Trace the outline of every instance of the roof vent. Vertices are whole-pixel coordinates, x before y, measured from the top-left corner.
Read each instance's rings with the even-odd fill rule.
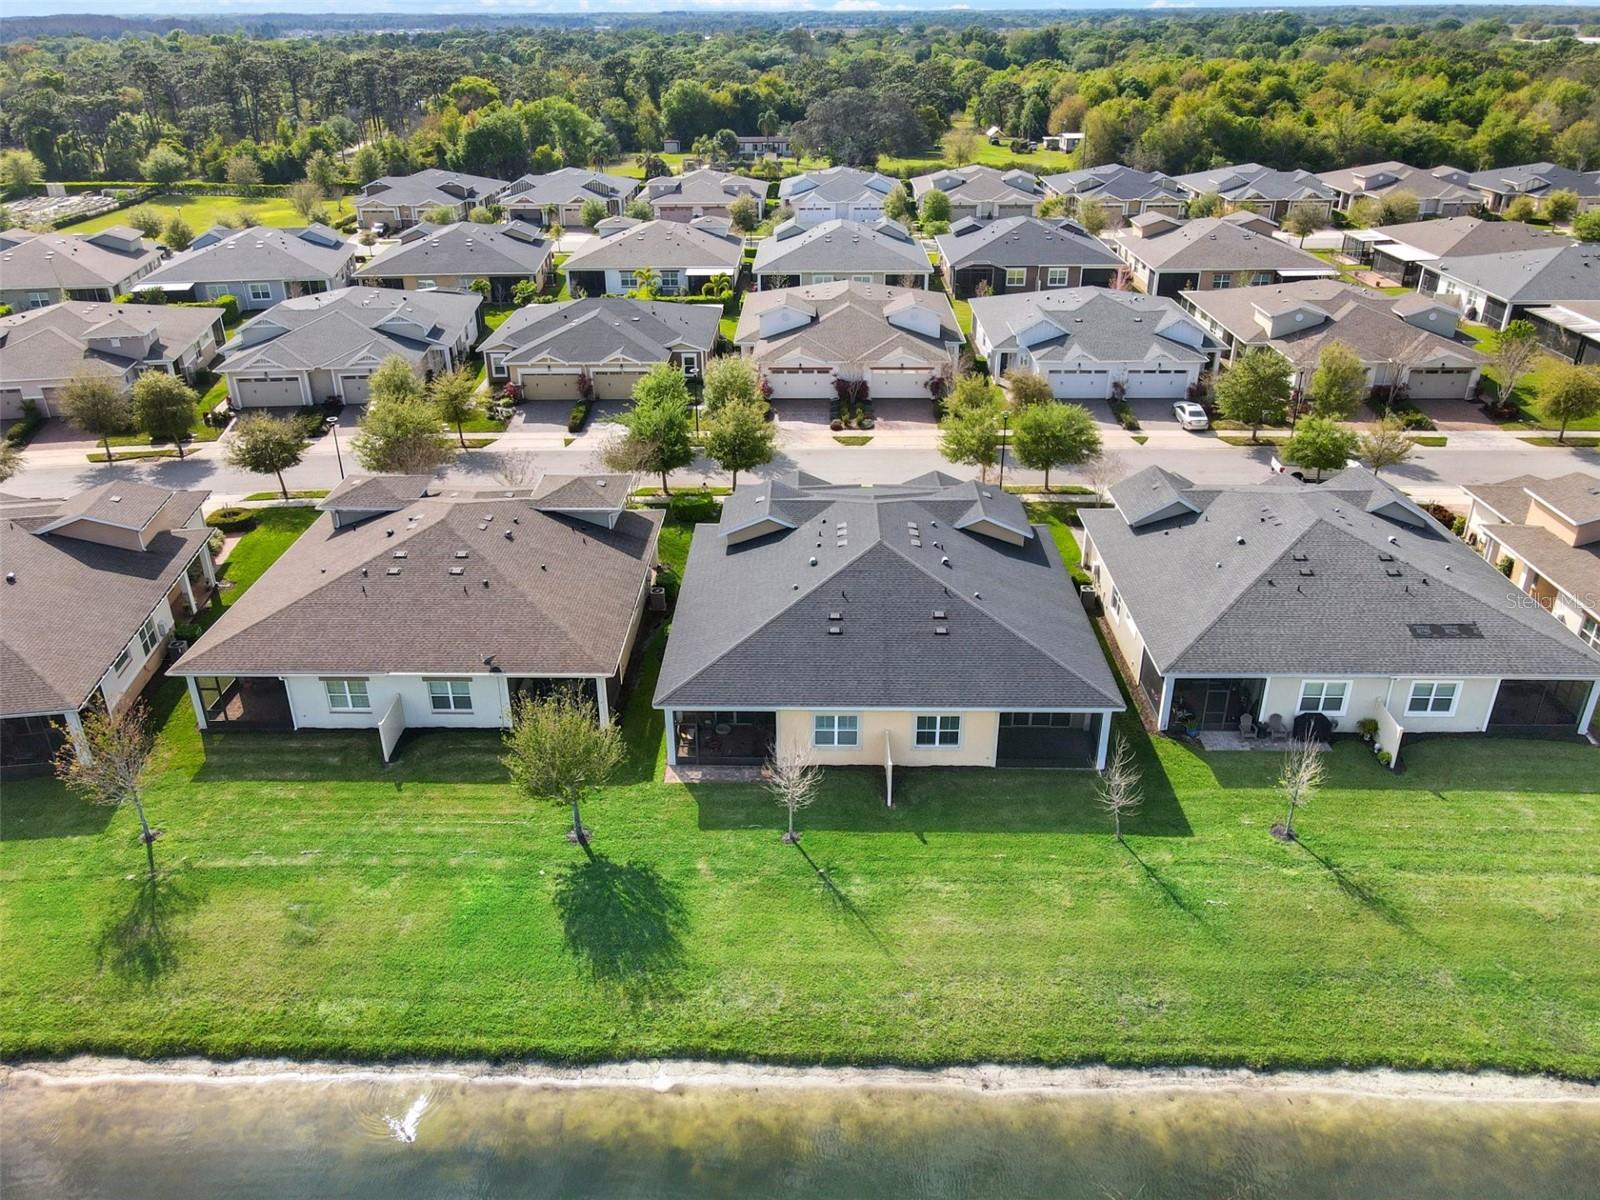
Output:
[[[406,559],[409,553],[405,550],[398,550],[393,553],[392,557],[395,559]]]
[[[833,636],[837,636],[842,635],[842,626],[836,625],[830,625],[827,630],[828,635]]]
[[[391,576],[400,576],[402,569],[399,567],[391,567],[386,570],[386,575]]]
[[[941,556],[940,563],[941,566],[950,567],[950,560],[948,556]]]
[[[514,533],[509,527],[503,531],[503,535],[506,540],[510,541],[514,540]]]
[[[1242,536],[1238,536],[1235,540],[1237,545],[1241,545],[1241,546],[1246,544],[1246,539]]]
[[[454,558],[459,559],[467,559],[469,556],[469,552],[465,550],[459,550],[454,552]]]
[[[813,555],[809,559],[809,565],[814,567],[818,565],[818,561],[817,557]]]
[[[118,503],[122,502],[123,497],[120,495],[113,495],[109,497],[111,503]]]
[[[948,626],[942,625],[936,625],[933,629],[935,636],[948,636],[949,631]]]
[[[464,573],[464,567],[455,566],[448,569],[449,576],[462,576]]]
[[[933,610],[931,615],[933,620],[942,620],[946,619],[946,610],[940,609]]]

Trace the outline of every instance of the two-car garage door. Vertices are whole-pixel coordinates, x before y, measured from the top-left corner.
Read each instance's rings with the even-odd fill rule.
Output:
[[[518,372],[518,380],[522,387],[524,397],[529,400],[559,400],[571,403],[578,399],[578,373],[574,371],[538,371],[525,369]],[[644,373],[637,369],[602,370],[591,371],[596,398],[600,400],[625,400],[631,397],[634,387]]]
[[[833,381],[833,371],[831,367],[776,367],[766,370],[763,376],[770,386],[773,399],[830,399],[834,394]]]
[[[1110,372],[1104,368],[1052,368],[1047,372],[1052,394],[1059,399],[1071,400],[1086,399],[1103,399],[1110,396]]]
[[[1474,373],[1474,368],[1429,368],[1425,369],[1412,369],[1407,376],[1408,394],[1411,399],[1465,399]]]
[[[1129,368],[1125,382],[1125,395],[1129,398],[1182,399],[1193,377],[1189,369],[1173,367],[1169,368]]]
[[[250,378],[246,377],[234,377],[232,381],[232,391],[237,404],[241,407],[282,407],[301,406],[306,402],[300,378],[293,375]]]

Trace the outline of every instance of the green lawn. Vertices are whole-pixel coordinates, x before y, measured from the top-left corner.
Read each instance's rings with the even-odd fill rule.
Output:
[[[1009,141],[993,146],[980,133],[976,139],[972,161],[977,164],[1006,168],[1017,166],[1041,175],[1057,173],[1071,169],[1076,165],[1077,153],[1043,149],[1030,154],[1014,154],[1009,148]],[[952,129],[941,138],[941,153],[899,157],[881,156],[877,164],[878,171],[891,175],[928,173],[943,165],[953,165],[949,153],[950,140],[963,131],[974,128],[971,116],[963,114],[955,118]]]
[[[242,211],[253,213],[256,224],[272,227],[294,227],[303,225],[304,221],[283,196],[248,197],[217,195],[186,195],[164,194],[136,206],[152,208],[165,223],[180,214],[196,235],[217,224],[220,219],[237,215]],[[63,227],[62,233],[89,233],[126,223],[128,209],[122,209]],[[325,206],[334,219],[353,213],[353,202],[348,196],[335,201],[328,201]]]
[[[1542,1070],[1600,1077],[1600,811],[1595,751],[1584,745],[1478,739],[1413,743],[1404,775],[1389,774],[1357,743],[1334,750],[1329,787],[1300,814],[1301,844],[1274,842],[1276,754],[1201,754],[1135,734],[1146,799],[1123,847],[1111,840],[1086,773],[900,770],[889,810],[876,772],[833,771],[818,804],[801,815],[802,848],[782,845],[780,808],[757,786],[661,784],[662,725],[647,708],[660,634],[624,713],[629,754],[620,780],[586,806],[596,857],[565,843],[563,810],[517,799],[500,773],[494,734],[423,734],[383,768],[373,733],[198,734],[182,690],[169,684],[156,695],[163,736],[148,798],[166,876],[146,887],[132,814],[86,807],[45,780],[8,785],[0,825],[0,904],[9,964],[0,983],[0,1056],[73,1053],[606,1059],[664,1055],[816,1062],[1086,1061]],[[278,508],[236,548],[226,574],[245,585],[314,513]],[[689,520],[714,513],[712,498],[676,499],[661,554],[681,564]]]
[[[1551,373],[1561,362],[1552,355],[1541,352],[1534,360],[1533,368],[1518,380],[1514,396],[1521,415],[1503,426],[1509,429],[1555,429],[1559,423],[1544,418],[1541,405],[1543,389],[1549,384]],[[1461,322],[1461,330],[1473,338],[1477,349],[1493,358],[1496,332],[1481,324]],[[1498,396],[1500,389],[1500,371],[1492,363],[1484,368],[1483,377],[1489,383],[1488,393]],[[1600,431],[1600,415],[1570,422],[1569,431]]]

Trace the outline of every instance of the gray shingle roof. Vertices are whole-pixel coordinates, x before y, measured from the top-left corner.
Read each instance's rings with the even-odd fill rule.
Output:
[[[1452,166],[1441,166],[1430,169],[1417,168],[1395,160],[1319,173],[1318,178],[1330,187],[1342,192],[1382,196],[1398,191],[1410,192],[1420,200],[1439,200],[1447,202],[1477,202],[1479,194],[1465,184],[1468,173]]]
[[[838,204],[864,198],[879,202],[892,191],[896,181],[876,172],[869,172],[846,166],[837,166],[789,177],[780,182],[778,193],[781,200],[798,200],[808,196]]]
[[[551,245],[536,228],[517,221],[494,224],[463,222],[442,226],[420,224],[402,234],[398,242],[373,258],[354,274],[359,280],[404,277],[428,278],[438,275],[535,277],[548,267],[554,253]]]
[[[343,479],[316,505],[320,511],[393,512],[404,508],[425,496],[434,485],[433,477],[426,475],[353,475]]]
[[[1019,501],[996,490],[940,479],[874,488],[837,487],[800,475],[746,487],[729,499],[720,525],[697,526],[655,698],[657,707],[873,706],[1009,708],[1123,708],[1116,684],[1049,533],[1035,528],[1021,546],[955,527],[989,493],[1015,524],[1026,525]],[[791,527],[730,545],[721,535],[774,508]]]
[[[1120,261],[1098,240],[1063,227],[1063,223],[1032,217],[1018,216],[991,221],[968,233],[947,233],[935,237],[941,255],[953,270],[973,266],[1011,267],[1048,266],[1117,267]]]
[[[1285,476],[1257,485],[1201,487],[1153,466],[1120,483],[1112,494],[1119,508],[1082,510],[1081,518],[1161,672],[1185,673],[1502,674],[1518,676],[1600,676],[1600,654],[1586,648],[1542,608],[1527,605],[1491,565],[1382,481],[1361,470],[1347,470],[1320,485],[1301,485]],[[1132,496],[1144,495],[1153,483],[1168,489],[1200,511],[1137,526]],[[1482,637],[1418,638],[1412,624],[1475,624]]]
[[[339,277],[354,256],[354,246],[332,231],[316,232],[321,226],[301,230],[255,227],[226,233],[213,242],[184,251],[141,280],[139,286],[182,290],[198,284],[277,280],[282,281],[333,279]],[[333,244],[326,242],[330,234]]]
[[[595,238],[569,256],[563,264],[566,272],[609,269],[666,268],[714,268],[731,274],[737,271],[742,261],[742,238],[720,237],[702,228],[679,221],[657,220],[642,223],[607,237]]]
[[[1333,190],[1316,176],[1302,170],[1277,170],[1253,163],[1225,166],[1175,177],[1174,183],[1196,195],[1214,192],[1231,202],[1242,203],[1253,201],[1268,202],[1333,199]]]
[[[427,168],[405,176],[384,176],[366,185],[355,199],[357,209],[369,204],[385,207],[425,207],[466,203],[474,205],[483,204],[509,186],[506,181],[436,168]]]
[[[1549,303],[1571,300],[1600,299],[1600,245],[1583,244],[1513,252],[1440,259],[1436,268],[1440,274],[1513,304]]]
[[[502,201],[506,206],[518,209],[541,208],[546,205],[580,204],[591,199],[606,201],[627,199],[639,188],[639,182],[631,178],[607,174],[577,167],[566,167],[544,174],[530,174],[522,176],[508,186]]]
[[[527,306],[516,311],[480,347],[481,352],[506,352],[509,365],[545,359],[574,364],[595,364],[622,358],[637,362],[666,361],[673,347],[687,347],[706,353],[714,347],[722,311],[720,305],[640,301],[615,297],[595,298]]]
[[[1170,177],[1157,173],[1138,170],[1119,164],[1106,164],[1101,166],[1059,173],[1043,177],[1042,183],[1049,192],[1060,195],[1088,196],[1118,203],[1133,201],[1155,201],[1182,202],[1184,195]]]
[[[155,305],[119,305],[96,302],[69,301],[0,318],[0,382],[64,380],[84,371],[119,376],[140,362],[163,362],[175,360],[225,314],[222,308]],[[147,351],[121,354],[104,339],[119,337],[137,339],[128,349],[135,352],[145,332],[152,330],[155,336]]]
[[[126,251],[106,236],[111,230],[95,235],[77,235],[61,233],[33,233],[20,229],[9,229],[0,234],[0,279],[7,290],[112,288],[145,266],[160,261],[162,249],[150,239],[140,239],[137,252]]]
[[[726,206],[742,193],[750,196],[764,206],[767,188],[765,182],[731,173],[702,168],[681,175],[656,177],[646,181],[643,188],[644,198],[652,204],[671,205]]]
[[[756,362],[772,362],[798,355],[824,363],[863,368],[897,354],[936,367],[950,360],[953,349],[963,341],[949,298],[942,293],[882,285],[838,282],[755,292],[746,297],[733,339],[740,347],[749,347]],[[929,335],[891,319],[895,309],[918,305],[939,321],[938,335]],[[762,314],[785,306],[808,318],[803,324],[764,335],[761,331]]]
[[[1512,195],[1524,194],[1540,199],[1557,190],[1572,190],[1581,198],[1600,197],[1600,171],[1581,172],[1551,162],[1540,162],[1482,170],[1469,175],[1468,181],[1471,186],[1489,192]]]
[[[1496,483],[1464,486],[1468,494],[1480,499],[1509,523],[1526,523],[1532,502],[1536,499],[1576,526],[1600,520],[1600,476],[1576,471],[1555,477],[1521,475]]]
[[[1372,231],[1394,242],[1438,257],[1451,256],[1460,257],[1548,247],[1570,244],[1570,240],[1548,229],[1512,221],[1493,221],[1463,216],[1411,222],[1377,227]],[[1375,243],[1375,249],[1382,251],[1383,243]]]
[[[1055,361],[1079,352],[1101,362],[1138,362],[1155,354],[1185,362],[1203,362],[1213,343],[1196,321],[1170,299],[1131,292],[1115,292],[1104,288],[1084,287],[976,298],[970,301],[975,329],[981,329],[993,349],[1016,349],[1027,339],[1027,348],[1036,360]]]
[[[474,292],[405,290],[368,287],[350,287],[284,301],[245,324],[224,348],[223,373],[262,368],[297,370],[340,367],[375,361],[394,354],[416,363],[433,347],[452,345],[463,330],[469,332],[481,298]]]
[[[1118,239],[1133,257],[1150,268],[1160,270],[1210,270],[1229,271],[1252,270],[1294,271],[1307,273],[1336,274],[1336,270],[1310,253],[1268,235],[1255,232],[1222,218],[1206,218],[1183,222],[1173,229],[1146,237],[1121,234]]]
[[[913,195],[919,200],[931,190],[945,191],[953,204],[971,204],[979,201],[1006,204],[1034,204],[1045,198],[1036,176],[1026,171],[1001,171],[997,168],[981,165],[970,165],[965,167],[943,169],[913,178],[911,184]]]
[[[919,243],[895,222],[861,222],[846,220],[827,220],[805,229],[796,228],[787,236],[773,235],[758,242],[752,274],[796,274],[801,272],[870,273],[928,275],[933,268]]]

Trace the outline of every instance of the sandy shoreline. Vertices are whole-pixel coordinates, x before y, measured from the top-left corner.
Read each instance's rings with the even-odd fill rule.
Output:
[[[148,1061],[81,1055],[58,1061],[21,1062],[0,1066],[0,1088],[24,1082],[77,1086],[155,1082],[211,1083],[221,1085],[355,1081],[482,1081],[550,1088],[636,1088],[660,1091],[697,1088],[929,1089],[1001,1094],[1054,1094],[1172,1092],[1313,1093],[1396,1099],[1451,1101],[1600,1103],[1600,1085],[1536,1076],[1386,1070],[1278,1071],[1202,1068],[1045,1067],[986,1065],[934,1069],[837,1067],[794,1067],[682,1060],[645,1060],[570,1067],[543,1063],[434,1062],[364,1064],[278,1059],[215,1060],[178,1058]]]

